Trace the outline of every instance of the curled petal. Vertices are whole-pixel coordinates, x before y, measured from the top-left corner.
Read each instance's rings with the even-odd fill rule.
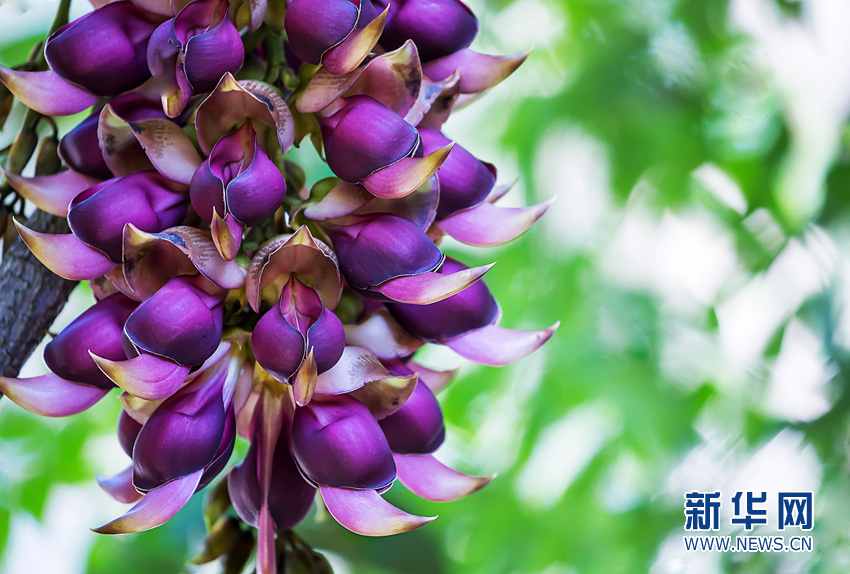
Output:
[[[95,95],[66,81],[53,71],[25,72],[17,71],[0,66],[0,80],[12,94],[28,107],[41,114],[49,116],[64,116],[71,115],[81,112],[95,104],[99,98]]]
[[[164,400],[151,401],[145,400],[125,392],[118,396],[122,406],[127,415],[142,426],[146,422]]]
[[[271,285],[275,286],[272,301],[277,300],[284,286],[289,280],[290,274],[297,273],[306,285],[315,289],[325,307],[332,310],[338,303],[342,287],[334,252],[322,242],[314,239],[306,226],[301,226],[294,235],[278,237],[259,250],[254,256],[248,269],[246,280],[246,292],[249,303],[254,311],[259,311],[263,291]]]
[[[490,203],[495,203],[511,190],[517,182],[519,178],[514,178],[513,180],[502,183],[496,183],[489,194],[486,198],[486,201]]]
[[[495,325],[491,325],[469,332],[444,343],[462,356],[478,363],[485,365],[498,367],[507,365],[526,357],[547,342],[559,326],[559,322],[547,328],[536,331],[523,331],[507,329]]]
[[[316,363],[314,356],[313,348],[311,348],[306,358],[302,363],[295,375],[292,383],[294,396],[296,404],[302,407],[309,403],[316,387],[318,373]]]
[[[315,221],[322,221],[351,214],[372,200],[374,196],[361,186],[338,180],[337,184],[317,203],[305,208],[304,215],[308,218]]]
[[[149,400],[157,400],[164,399],[170,396],[181,386],[189,372],[191,368],[178,365],[170,360],[146,353],[125,361],[113,361],[99,357],[90,351],[91,357],[104,374],[117,385],[125,391],[142,399]]]
[[[225,289],[237,289],[244,284],[245,271],[234,262],[224,260],[218,253],[212,237],[206,232],[193,227],[185,226],[173,227],[159,233],[150,233],[142,231],[131,224],[127,224],[124,230],[123,247],[124,275],[131,288],[142,297],[149,297],[176,275],[193,274],[197,271],[216,285]]]
[[[215,89],[199,108],[195,120],[199,144],[203,152],[208,156],[218,140],[250,119],[261,143],[266,141],[266,132],[271,129],[282,151],[285,152],[293,145],[295,133],[293,119],[288,107],[279,94],[269,85],[253,80],[237,81],[228,71],[221,79]]]
[[[385,27],[389,6],[383,12],[363,28],[352,31],[342,43],[326,51],[322,58],[322,65],[333,74],[344,74],[353,70],[365,59],[377,43]]]
[[[66,279],[78,281],[92,279],[103,275],[116,266],[106,255],[86,245],[73,234],[63,234],[59,235],[42,233],[31,230],[13,219],[21,238],[36,258],[54,273]]]
[[[399,480],[410,491],[418,496],[434,502],[450,502],[458,500],[481,489],[489,483],[495,476],[485,477],[470,476],[459,472],[443,464],[432,455],[408,455],[394,454]]]
[[[484,275],[494,264],[484,266],[465,269],[449,274],[430,272],[390,279],[376,287],[379,292],[392,300],[403,303],[426,305],[438,302],[460,292],[474,283]]]
[[[355,211],[354,215],[362,215],[384,213],[393,214],[413,222],[427,233],[436,216],[440,193],[439,181],[436,175],[432,175],[413,192],[403,198],[391,199],[380,198],[369,195],[370,201]]]
[[[441,371],[434,370],[423,366],[412,361],[408,361],[408,367],[419,375],[419,381],[423,383],[435,394],[436,394],[447,386],[458,372],[458,369],[453,369]]]
[[[391,359],[408,356],[422,346],[424,342],[405,331],[391,316],[385,307],[381,307],[361,322],[356,324],[345,325],[346,343],[355,347],[362,347],[368,350],[381,359]]]
[[[87,385],[74,383],[63,379],[52,373],[35,377],[22,379],[15,378],[0,377],[0,391],[14,402],[23,408],[38,415],[53,417],[63,417],[79,413],[89,408],[95,404],[107,394],[109,390]]]
[[[145,531],[161,525],[169,520],[188,502],[199,483],[203,473],[203,468],[189,475],[170,482],[149,492],[134,506],[122,516],[98,528],[91,529],[95,532],[103,534],[120,534]]]
[[[243,226],[231,213],[227,213],[223,219],[219,214],[217,210],[213,209],[213,215],[211,223],[211,231],[213,242],[221,257],[228,261],[232,261],[237,255],[241,245]]]
[[[434,60],[423,65],[424,72],[433,80],[441,80],[447,78],[457,69],[460,73],[460,85],[461,93],[468,94],[475,94],[493,87],[511,75],[527,58],[531,50],[518,54],[507,56],[496,56],[481,54],[468,49],[464,49],[448,56]]]
[[[118,176],[127,175],[138,171],[151,169],[153,165],[136,138],[132,127],[115,110],[112,104],[106,104],[100,112],[97,132],[99,146],[101,150],[103,159],[111,172]]]
[[[381,198],[399,198],[408,195],[424,184],[440,167],[447,158],[455,143],[450,143],[421,158],[404,158],[389,166],[372,173],[363,180],[363,186],[374,195]]]
[[[420,527],[434,520],[436,517],[422,517],[409,514],[397,508],[386,501],[374,490],[354,490],[322,486],[320,490],[324,501],[331,515],[345,528],[355,533],[367,536],[386,536],[409,531]]]
[[[31,177],[26,177],[8,172],[0,168],[0,173],[2,173],[11,187],[26,199],[32,202],[40,209],[48,213],[66,218],[71,200],[81,192],[96,184],[100,181],[71,170],[67,170],[56,174]]]
[[[142,497],[142,493],[138,492],[133,485],[132,480],[133,468],[132,465],[123,471],[111,477],[104,477],[100,475],[96,475],[96,480],[101,488],[112,497],[119,502],[127,504],[133,503],[137,501]]]
[[[377,380],[391,377],[389,372],[371,352],[359,347],[347,346],[344,350],[342,356],[334,367],[318,376],[316,387],[313,391],[318,394],[333,395],[347,393],[361,387],[365,384]]]
[[[136,139],[153,165],[161,174],[174,181],[188,185],[195,171],[202,161],[192,142],[183,130],[173,121],[163,118],[152,118],[133,122],[128,122]]]
[[[379,420],[394,414],[402,407],[413,392],[419,377],[415,373],[411,375],[381,379],[368,383],[350,394],[357,399],[368,408],[374,417]]]
[[[440,221],[438,225],[442,231],[462,242],[470,245],[486,247],[500,245],[508,242],[518,237],[527,231],[548,209],[554,199],[529,207],[519,207],[511,208],[499,207],[487,201],[469,209],[458,212]]]

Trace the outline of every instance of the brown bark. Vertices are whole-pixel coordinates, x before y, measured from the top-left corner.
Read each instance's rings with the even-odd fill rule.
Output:
[[[16,376],[24,362],[43,338],[56,317],[64,306],[76,282],[65,280],[55,275],[41,264],[29,251],[21,239],[17,238],[5,254],[0,269],[0,375],[10,377]],[[39,211],[26,221],[26,226],[37,231],[52,233],[68,233],[67,220]]]

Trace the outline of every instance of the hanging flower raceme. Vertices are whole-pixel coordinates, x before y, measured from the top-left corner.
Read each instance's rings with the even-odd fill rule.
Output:
[[[558,325],[530,332],[499,327],[500,308],[482,278],[491,265],[471,268],[444,254],[439,244],[444,234],[476,247],[498,245],[522,235],[549,205],[504,208],[496,203],[511,187],[497,181],[496,169],[444,135],[443,126],[451,111],[507,77],[527,56],[493,57],[469,51],[479,21],[460,0],[382,2],[339,0],[297,0],[258,2],[136,0],[109,3],[52,34],[46,46],[47,71],[35,61],[20,69],[0,68],[0,80],[25,104],[48,116],[90,111],[57,145],[67,170],[33,176],[2,172],[15,193],[51,214],[67,218],[71,233],[50,235],[16,224],[25,243],[44,265],[66,279],[89,282],[97,301],[46,345],[43,355],[50,374],[24,379],[0,378],[0,391],[22,407],[46,416],[68,416],[89,408],[113,390],[121,394],[118,440],[131,461],[123,472],[97,480],[106,493],[133,508],[96,531],[111,534],[142,531],[168,521],[197,492],[226,472],[205,512],[211,528],[203,556],[244,565],[256,537],[256,572],[275,574],[292,539],[286,532],[304,520],[317,499],[344,528],[372,537],[420,528],[434,518],[410,515],[382,498],[396,480],[416,495],[437,502],[456,500],[483,488],[492,478],[465,475],[440,463],[434,456],[447,438],[438,395],[456,371],[431,369],[416,362],[417,350],[428,344],[443,345],[480,364],[499,366],[524,358],[548,340]],[[315,182],[286,153],[308,136],[334,175]],[[236,434],[251,443],[244,460],[231,462]]]

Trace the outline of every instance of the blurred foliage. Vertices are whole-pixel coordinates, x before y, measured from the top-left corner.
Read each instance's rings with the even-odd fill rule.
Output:
[[[648,572],[668,536],[682,534],[681,492],[672,501],[659,496],[670,473],[702,439],[694,426],[709,407],[744,420],[737,448],[747,452],[789,428],[799,431],[815,449],[823,467],[813,554],[798,569],[811,572],[847,572],[846,518],[850,509],[847,481],[850,394],[844,392],[850,357],[833,339],[841,304],[832,284],[810,298],[778,328],[765,352],[765,361],[778,355],[788,320],[800,320],[822,338],[835,370],[829,412],[812,422],[790,423],[764,412],[756,392],[734,392],[710,377],[691,387],[667,379],[660,362],[665,340],[670,337],[671,311],[655,292],[615,283],[600,267],[598,249],[562,249],[540,228],[494,252],[447,249],[472,266],[499,260],[486,279],[504,311],[503,325],[529,329],[561,320],[561,328],[539,356],[502,370],[465,365],[461,375],[441,396],[450,436],[451,460],[470,473],[488,473],[496,465],[501,475],[485,490],[460,502],[442,505],[421,501],[397,485],[386,496],[410,512],[441,517],[424,529],[388,539],[367,539],[352,534],[315,512],[297,531],[321,550],[342,558],[354,573],[583,573]],[[528,65],[545,70],[547,58],[565,73],[557,94],[529,95],[508,109],[492,110],[503,132],[498,147],[514,155],[528,203],[560,192],[543,188],[535,167],[553,129],[569,125],[601,142],[609,162],[611,190],[620,210],[643,183],[654,191],[645,197],[657,214],[697,208],[730,233],[745,276],[751,277],[768,269],[787,242],[814,224],[842,232],[850,209],[850,137],[845,136],[838,157],[826,174],[824,206],[813,219],[799,222],[778,207],[775,191],[791,140],[778,94],[754,62],[759,56],[746,38],[730,29],[728,1],[539,0],[565,27],[532,55]],[[0,405],[0,456],[19,461],[14,468],[0,468],[0,550],[7,538],[10,513],[27,512],[39,519],[52,484],[90,481],[95,471],[85,449],[91,437],[112,431],[117,404],[105,402],[85,415],[61,421],[39,419],[7,404]],[[559,498],[541,503],[521,494],[522,472],[552,425],[575,408],[590,404],[606,404],[617,423]],[[199,496],[165,527],[131,537],[96,537],[87,569],[92,574],[192,571],[184,562],[199,551],[203,527]],[[747,203],[744,213],[731,209],[694,183],[693,171],[707,162],[719,168],[738,185]],[[784,555],[724,555],[717,566],[728,572],[776,572]],[[779,243],[765,242],[751,222],[760,208],[772,215],[782,231]],[[635,498],[614,509],[605,496],[620,480],[638,480]],[[22,60],[37,37],[0,46],[0,62]],[[706,336],[717,336],[717,309],[709,307],[701,319],[686,319]],[[522,9],[530,0],[491,0],[483,9],[489,14]],[[308,148],[296,153],[313,182],[321,176]],[[799,18],[801,2],[776,2],[788,18]],[[512,31],[482,29],[482,35],[493,44]],[[593,429],[576,440],[598,442]],[[624,462],[640,472],[622,474]],[[565,455],[580,445],[561,444]]]

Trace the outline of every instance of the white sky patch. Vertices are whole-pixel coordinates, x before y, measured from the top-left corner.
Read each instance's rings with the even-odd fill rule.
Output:
[[[747,211],[747,202],[740,187],[735,180],[730,177],[727,173],[717,166],[711,163],[707,163],[702,165],[691,174],[699,184],[722,204],[742,215]]]
[[[566,490],[600,451],[619,431],[616,411],[607,403],[595,402],[578,406],[548,426],[541,434],[531,454],[516,479],[515,488],[520,499],[535,508],[548,508],[558,503]]]
[[[835,375],[836,368],[828,364],[827,356],[821,338],[807,326],[798,320],[792,319],[789,323],[783,336],[780,352],[771,369],[770,385],[768,389],[764,406],[765,410],[775,416],[791,421],[809,421],[818,418],[827,412],[830,407],[827,382]]]
[[[776,331],[799,307],[804,300],[822,288],[828,276],[817,257],[798,240],[792,239],[774,261],[766,273],[756,275],[741,288],[717,307],[717,316],[721,343],[725,353],[728,357],[746,364],[758,362],[769,341]]]
[[[559,248],[582,249],[609,235],[612,224],[612,205],[607,152],[602,144],[591,136],[575,128],[563,124],[552,127],[543,138],[534,165],[535,186],[541,196],[553,196],[556,200],[542,220],[547,239]]]

